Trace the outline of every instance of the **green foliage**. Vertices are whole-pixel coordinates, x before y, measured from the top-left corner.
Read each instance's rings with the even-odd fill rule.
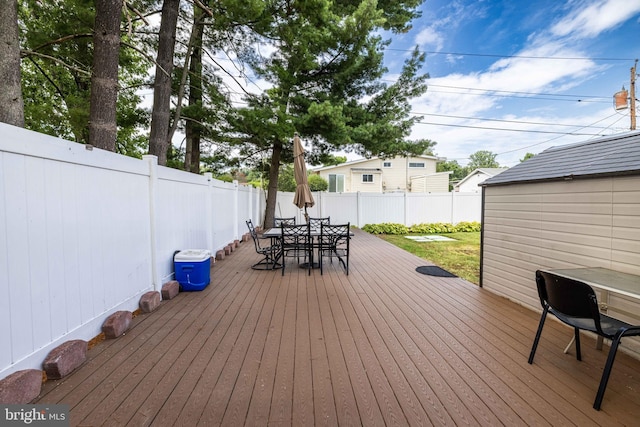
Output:
[[[309,186],[311,191],[326,191],[328,188],[328,184],[327,180],[326,180],[319,175],[315,174],[311,174],[310,176],[309,174],[308,180]]]
[[[278,190],[286,192],[295,192],[297,186],[294,175],[294,169],[292,165],[288,164],[281,167],[280,172],[278,178]]]
[[[524,155],[523,159],[520,159],[520,162],[523,162],[535,156],[535,154],[528,152]]]
[[[404,235],[411,234],[439,234],[448,233],[471,232],[479,232],[481,229],[481,224],[478,222],[461,222],[454,225],[450,223],[427,223],[417,224],[407,227],[401,224],[394,223],[368,224],[362,227],[363,230],[372,234]]]
[[[468,170],[467,174],[478,168],[496,168],[500,167],[499,163],[495,159],[497,154],[491,152],[487,150],[480,150],[469,156],[470,161],[467,166]]]
[[[379,224],[367,224],[361,229],[372,234],[383,234],[400,235],[409,233],[409,229],[405,225],[394,223],[383,223]]]

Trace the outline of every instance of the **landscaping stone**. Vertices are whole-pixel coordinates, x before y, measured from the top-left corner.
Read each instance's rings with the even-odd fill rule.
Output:
[[[161,302],[160,293],[156,291],[150,291],[144,294],[143,294],[140,300],[139,304],[141,311],[145,313],[149,313],[153,311],[159,307]]]
[[[242,237],[242,242],[248,242],[251,237],[249,233],[245,233]]]
[[[228,246],[225,246],[224,250],[225,256],[227,256],[231,254],[232,250],[230,246],[231,245],[226,245]]]
[[[79,340],[70,340],[53,349],[47,356],[43,363],[43,368],[47,375],[47,378],[54,379],[58,379],[63,378],[85,362],[88,345],[87,341]]]
[[[106,338],[110,339],[119,337],[128,329],[131,323],[132,319],[132,313],[128,311],[117,311],[108,317],[105,321],[102,327],[102,330]]]
[[[162,286],[162,290],[161,291],[163,300],[168,300],[172,299],[178,295],[180,289],[179,282],[175,280],[166,283]]]
[[[215,255],[216,260],[223,260],[225,256],[225,251],[223,250],[218,250],[216,253],[216,257]]]
[[[0,404],[27,404],[34,400],[40,393],[43,380],[42,370],[34,369],[16,371],[0,381]]]
[[[234,248],[238,248],[240,241],[236,239],[233,244],[234,246]]]

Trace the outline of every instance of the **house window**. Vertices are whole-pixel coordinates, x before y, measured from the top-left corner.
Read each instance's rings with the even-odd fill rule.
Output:
[[[392,167],[391,162],[383,162],[383,167],[386,168],[390,168]]]
[[[425,163],[423,162],[410,162],[408,166],[410,168],[425,168]]]
[[[371,174],[363,174],[362,177],[362,182],[365,183],[373,183],[373,175]]]
[[[344,186],[345,176],[342,174],[328,174],[329,182],[328,192],[335,192],[340,193],[344,192]]]

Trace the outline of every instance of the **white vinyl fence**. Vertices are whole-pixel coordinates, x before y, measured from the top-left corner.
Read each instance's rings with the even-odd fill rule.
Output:
[[[307,210],[309,217],[330,217],[332,223],[349,223],[358,227],[362,227],[367,224],[392,223],[398,223],[408,226],[424,223],[450,223],[454,224],[465,221],[472,221],[481,222],[481,194],[477,193],[340,193],[313,192],[315,205]],[[304,210],[299,210],[293,203],[294,193],[279,192],[275,217],[295,217],[298,222],[304,220]]]
[[[150,290],[160,291],[162,284],[172,279],[174,251],[188,248],[209,249],[213,254],[246,233],[245,220],[250,218],[259,226],[263,217],[265,198],[262,191],[159,166],[154,155],[141,160],[103,151],[0,123],[0,379],[17,370],[39,367],[50,350],[70,339],[88,340],[98,335],[105,318],[117,310],[136,311],[141,295]]]
[[[39,368],[48,353],[63,342],[74,339],[90,340],[99,334],[104,320],[116,310],[137,310],[141,295],[152,290],[159,291],[164,283],[172,279],[174,251],[184,249],[208,249],[214,254],[247,232],[245,221],[250,218],[257,226],[262,224],[266,200],[263,191],[194,174],[159,166],[154,155],[139,160],[0,123],[0,380],[16,370]],[[480,200],[477,194],[347,194],[315,193],[316,205],[308,211],[311,216],[331,216],[332,222],[361,226],[369,223],[392,222],[404,223],[480,221]],[[304,213],[293,205],[293,193],[279,193],[275,216],[296,216],[300,222]]]

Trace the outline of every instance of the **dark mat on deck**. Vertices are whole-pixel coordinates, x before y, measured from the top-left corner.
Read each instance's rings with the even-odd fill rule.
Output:
[[[437,266],[420,266],[416,268],[417,272],[428,275],[432,276],[445,277],[457,277],[457,276]]]

